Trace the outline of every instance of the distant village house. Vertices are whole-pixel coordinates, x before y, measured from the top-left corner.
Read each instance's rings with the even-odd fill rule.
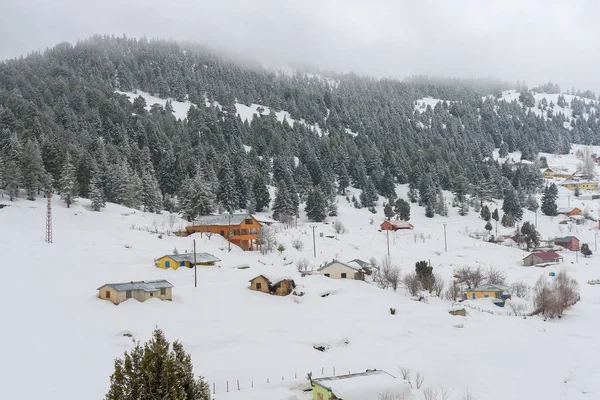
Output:
[[[580,215],[582,214],[582,210],[576,207],[572,208],[560,208],[557,210],[558,214],[560,214],[568,216],[573,216]]]
[[[511,295],[507,292],[509,287],[502,285],[489,284],[485,284],[478,287],[471,289],[472,288],[467,289],[466,293],[467,299],[493,298],[503,300],[510,299]]]
[[[196,265],[207,266],[212,266],[221,261],[220,259],[209,253],[196,253],[195,259],[193,253],[185,253],[181,254],[165,255],[155,260],[155,266],[164,269],[172,269],[176,270],[180,267],[184,267],[191,268]]]
[[[558,246],[560,246],[572,251],[579,251],[580,247],[579,246],[579,239],[573,236],[565,236],[567,237],[563,237],[554,239],[554,244]]]
[[[553,263],[562,261],[564,259],[560,255],[555,252],[551,251],[545,252],[535,252],[530,254],[521,260],[524,266],[529,266],[547,263]]]
[[[294,280],[288,277],[274,278],[270,278],[264,275],[260,275],[250,280],[250,289],[280,296],[285,296],[291,293],[296,286]]]
[[[326,264],[318,269],[319,274],[328,277],[335,279],[345,279],[364,280],[366,275],[370,275],[371,271],[366,269],[362,267],[356,263],[345,263],[338,261],[334,259],[334,260]]]
[[[262,225],[255,217],[250,214],[235,214],[227,215],[212,215],[202,216],[191,225],[185,228],[188,235],[198,232],[216,234],[220,235],[227,239],[233,244],[244,250],[256,250],[256,242]]]
[[[579,190],[597,190],[598,188],[598,182],[586,181],[581,181],[571,180],[569,179],[560,184],[560,185],[570,190],[574,190],[579,187]]]
[[[382,230],[388,230],[395,231],[405,229],[410,229],[410,230],[414,229],[414,226],[407,221],[401,220],[386,220],[381,223],[380,228]]]
[[[335,376],[311,379],[311,384],[313,391],[313,400],[376,400],[380,398],[381,394],[388,393],[396,398],[410,398],[411,392],[411,387],[407,382],[381,370],[367,370],[366,372]]]
[[[553,178],[554,174],[552,170],[553,169],[547,168],[543,173],[543,175],[545,179],[549,179]]]
[[[117,305],[131,298],[143,302],[151,298],[157,298],[161,300],[172,300],[172,291],[173,285],[165,280],[154,280],[150,281],[135,281],[120,283],[109,283],[102,286],[97,289],[99,291],[98,298],[110,301]]]

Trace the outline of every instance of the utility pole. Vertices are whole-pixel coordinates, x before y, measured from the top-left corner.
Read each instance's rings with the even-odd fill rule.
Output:
[[[535,211],[535,226],[537,230],[537,208]]]
[[[316,243],[315,234],[315,230],[317,226],[315,225],[311,225],[310,228],[312,229],[313,235],[313,250],[314,258],[316,258]]]
[[[197,287],[197,269],[196,250],[196,242],[194,238],[193,242],[194,260],[194,287]]]
[[[230,229],[231,225],[231,215],[232,214],[228,213],[228,249],[229,253],[231,250],[231,233]]]
[[[567,195],[568,201],[568,208],[570,208],[570,199],[571,195]]]
[[[497,227],[498,223],[498,220],[495,220],[495,227],[496,235],[496,239],[497,241],[498,233]]]
[[[576,254],[576,263],[578,263],[578,257],[579,251],[577,250],[575,250]]]
[[[52,211],[51,200],[52,194],[49,190],[46,194],[47,200],[47,204],[46,225],[46,231],[45,240],[48,244],[53,242],[52,235]]]
[[[444,228],[444,238],[445,252],[447,252],[447,243],[446,226],[447,224],[445,223],[443,224]]]
[[[390,252],[389,237],[389,229],[386,229],[387,245],[387,250],[388,256],[390,256]]]
[[[597,251],[597,233],[595,233],[595,251]]]

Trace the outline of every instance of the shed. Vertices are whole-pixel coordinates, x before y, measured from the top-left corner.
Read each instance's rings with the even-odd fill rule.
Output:
[[[345,279],[364,280],[365,274],[370,274],[370,271],[368,272],[357,264],[344,263],[335,259],[330,262],[326,264],[318,269],[319,274],[328,277],[335,279]]]
[[[414,229],[414,226],[407,221],[401,220],[386,220],[381,223],[380,228],[382,230],[389,230],[393,231],[405,229]]]
[[[170,268],[175,270],[181,267],[186,267],[190,268],[195,265],[210,266],[214,265],[222,260],[209,253],[196,253],[195,264],[194,263],[194,253],[185,253],[181,254],[165,255],[155,260],[155,266],[159,268],[168,269]]]
[[[560,246],[572,251],[579,251],[579,239],[573,236],[565,236],[567,237],[555,238],[554,240],[554,244],[558,246]]]
[[[555,252],[551,251],[545,252],[535,252],[530,254],[521,260],[524,266],[528,266],[552,262],[559,262],[563,260],[561,256]]]
[[[250,289],[280,296],[285,296],[291,293],[296,286],[294,280],[290,277],[271,278],[261,274],[254,278],[250,280]]]
[[[502,285],[489,284],[485,284],[472,289],[467,289],[466,294],[468,299],[491,298],[506,300],[506,299],[510,299],[511,295],[507,292],[509,287]]]
[[[407,382],[381,370],[367,370],[366,372],[312,379],[311,383],[313,390],[313,400],[377,400],[382,393],[389,393],[400,398],[409,398],[411,391],[411,387]]]
[[[107,300],[112,302],[116,305],[131,298],[135,298],[139,301],[143,302],[151,298],[158,298],[161,300],[172,300],[172,291],[173,285],[165,280],[152,280],[150,281],[134,281],[119,283],[108,283],[103,285],[97,289],[99,291],[98,296],[101,299]]]

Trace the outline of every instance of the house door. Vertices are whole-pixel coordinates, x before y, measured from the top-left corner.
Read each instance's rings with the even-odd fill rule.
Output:
[[[476,299],[476,295],[474,292],[472,295],[472,299]]]

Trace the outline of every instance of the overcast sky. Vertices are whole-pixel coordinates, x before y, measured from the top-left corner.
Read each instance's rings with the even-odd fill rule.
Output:
[[[107,0],[0,0],[0,59],[12,58],[65,41],[74,42],[95,33],[168,38],[197,41],[209,46],[243,54],[273,65],[306,63],[343,72],[354,71],[362,74],[400,78],[416,74],[468,77],[494,77],[512,81],[525,80],[530,86],[552,80],[564,89],[572,87],[600,91],[600,8],[596,1],[478,0],[471,1],[327,0]]]

